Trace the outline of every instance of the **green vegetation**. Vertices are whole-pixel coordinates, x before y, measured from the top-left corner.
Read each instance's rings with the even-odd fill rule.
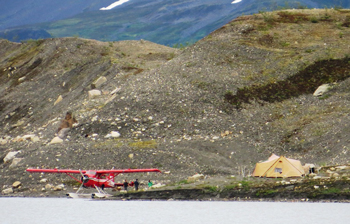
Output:
[[[250,190],[252,182],[251,181],[247,181],[243,180],[244,181],[240,181],[239,183],[243,189],[247,191]]]
[[[188,180],[183,180],[181,181],[180,181],[176,184],[178,185],[189,184]]]
[[[284,80],[279,81],[262,85],[255,85],[248,87],[239,88],[234,96],[231,92],[226,92],[224,96],[227,101],[236,106],[237,110],[241,108],[243,103],[249,103],[254,100],[262,104],[265,102],[279,102],[305,94],[310,94],[314,92],[318,86],[328,83],[338,82],[350,77],[350,67],[349,58],[346,57],[338,60],[332,59],[319,61],[311,65],[294,75]]]
[[[332,188],[322,189],[321,192],[323,194],[337,194],[341,192],[341,189],[334,187],[330,187]]]
[[[42,39],[29,39],[23,42],[25,43],[29,43],[29,44],[33,43],[37,46],[38,46],[44,42],[44,40]]]
[[[185,44],[181,43],[177,43],[172,46],[173,48],[184,49],[187,47],[192,45],[193,44],[195,43],[191,42],[186,42]]]
[[[68,180],[62,181],[63,184],[68,186],[72,186],[75,187],[73,186],[77,187],[81,185],[81,183],[80,183],[75,180],[70,179]]]
[[[313,16],[313,17],[310,18],[310,21],[313,23],[318,23],[319,21],[319,19]]]
[[[155,167],[162,168],[164,166],[159,162],[155,162],[153,166]]]
[[[255,195],[258,197],[267,196],[271,196],[277,192],[277,190],[273,189],[261,189],[263,190],[258,190]]]
[[[112,140],[108,140],[101,142],[95,144],[94,147],[99,148],[119,148],[126,145],[134,149],[134,150],[151,148],[155,148],[157,147],[157,143],[155,140],[143,141],[139,141],[131,142],[124,139],[110,139]]]
[[[205,190],[213,193],[218,191],[218,188],[215,186],[211,186],[207,185],[202,188]]]
[[[136,149],[152,148],[156,148],[157,146],[157,142],[154,140],[150,140],[148,141],[140,141],[128,143],[128,146],[133,148]]]

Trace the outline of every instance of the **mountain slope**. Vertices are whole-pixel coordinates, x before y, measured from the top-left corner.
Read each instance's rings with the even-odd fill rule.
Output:
[[[298,159],[305,163],[325,164],[330,165],[349,163],[349,107],[350,91],[349,87],[350,67],[349,58],[350,10],[286,10],[239,17],[187,48],[179,50],[144,41],[102,42],[77,38],[48,39],[19,44],[1,40],[0,45],[0,92],[1,158],[11,151],[19,151],[20,163],[10,168],[10,163],[2,163],[0,174],[5,186],[17,179],[29,186],[35,186],[40,189],[40,184],[24,173],[26,167],[62,167],[75,169],[157,167],[164,171],[171,171],[168,175],[143,177],[173,183],[182,180],[195,173],[202,173],[209,176],[229,176],[250,173],[257,161],[265,159],[272,153]],[[60,144],[49,144],[56,132],[60,122],[67,111],[72,111],[79,123]],[[91,99],[88,94],[92,83],[103,75],[108,81],[97,88],[103,93]],[[321,97],[312,96],[320,84],[331,83],[331,89]],[[113,131],[119,131],[121,138],[111,139],[106,136]],[[39,141],[26,140],[28,133],[37,136]]]

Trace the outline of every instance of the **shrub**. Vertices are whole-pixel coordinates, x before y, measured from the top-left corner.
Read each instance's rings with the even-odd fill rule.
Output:
[[[320,21],[315,17],[311,17],[310,20],[312,23],[318,23]]]
[[[224,94],[224,99],[233,105],[238,109],[241,109],[243,103],[248,103],[255,101],[260,103],[269,102],[269,103],[278,102],[305,94],[310,94],[314,92],[317,87],[325,83],[330,83],[344,80],[350,76],[349,72],[345,72],[350,68],[349,58],[345,57],[345,58],[337,60],[332,59],[319,61],[312,65],[311,65],[285,80],[270,82],[263,85],[254,85],[247,87],[239,88],[235,95],[229,91]]]
[[[182,180],[177,183],[179,185],[185,184],[189,184],[188,180]]]
[[[262,196],[266,196],[271,195],[277,192],[277,190],[271,189],[265,189],[261,190],[260,189],[257,193],[256,191],[256,195],[257,197]]]
[[[322,190],[322,193],[325,194],[337,194],[341,192],[341,190],[337,188],[333,187],[331,188],[330,188]]]
[[[297,23],[303,21],[307,21],[308,19],[307,15],[302,13],[293,13],[284,11],[276,13],[280,16],[279,17],[278,22],[287,23]]]
[[[244,190],[250,190],[251,186],[250,187],[251,182],[247,181],[241,181],[239,182]]]
[[[218,188],[215,186],[205,186],[202,188],[210,192],[217,192]]]

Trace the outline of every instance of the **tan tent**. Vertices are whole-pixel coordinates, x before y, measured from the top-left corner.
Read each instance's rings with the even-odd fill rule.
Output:
[[[300,161],[298,160],[290,159],[283,156],[278,156],[274,154],[272,154],[267,161],[261,162],[262,163],[257,163],[252,175],[252,176],[259,177],[299,177],[305,175],[305,173]]]

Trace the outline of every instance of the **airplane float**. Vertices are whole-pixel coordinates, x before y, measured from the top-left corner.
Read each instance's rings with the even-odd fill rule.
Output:
[[[114,169],[108,170],[82,170],[60,169],[41,169],[29,168],[25,171],[29,172],[52,173],[64,173],[80,183],[82,183],[76,193],[68,193],[67,196],[73,198],[88,197],[92,197],[92,198],[96,197],[103,198],[111,196],[103,190],[106,188],[115,188],[124,184],[120,183],[115,183],[114,180],[115,176],[122,173],[128,173],[151,172],[162,172],[158,169],[153,168],[149,169],[130,169],[118,170]],[[79,193],[84,187],[87,188],[91,187],[96,189],[99,192],[91,194],[81,194]],[[80,174],[80,179],[76,178],[71,174]]]

